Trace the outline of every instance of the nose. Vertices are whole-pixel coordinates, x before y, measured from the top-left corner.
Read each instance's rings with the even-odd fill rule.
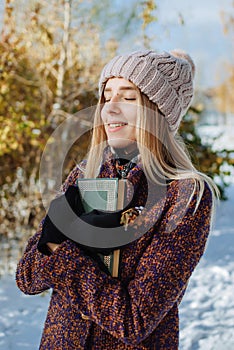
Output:
[[[108,113],[112,113],[116,114],[120,112],[120,99],[118,94],[114,94],[105,106]]]
[[[114,93],[116,94],[113,94],[110,100],[110,102],[119,102],[120,101],[120,97],[118,93]]]

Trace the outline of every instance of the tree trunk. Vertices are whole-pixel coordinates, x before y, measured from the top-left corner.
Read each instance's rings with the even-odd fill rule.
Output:
[[[71,16],[71,12],[72,0],[65,0],[64,5],[64,23],[63,28],[64,32],[63,34],[63,38],[59,63],[57,82],[57,87],[55,100],[56,102],[55,108],[58,109],[62,109],[63,103],[63,93],[64,83],[66,71],[67,63],[67,59],[69,47],[70,34]]]

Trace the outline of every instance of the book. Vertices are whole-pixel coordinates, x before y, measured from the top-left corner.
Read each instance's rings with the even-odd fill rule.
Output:
[[[87,178],[83,179],[77,179],[77,183],[80,193],[82,199],[82,203],[86,212],[90,212],[94,209],[109,211],[114,211],[118,210],[123,209],[124,205],[125,191],[126,184],[126,180],[122,179],[114,178]],[[107,256],[99,255],[103,262],[107,266],[113,277],[118,277],[119,260],[120,254],[120,250],[116,248],[113,253]]]
[[[77,182],[78,186],[82,199],[82,203],[86,212],[89,212],[95,209],[110,211],[114,211],[117,209],[118,187],[118,179],[114,178],[109,179],[103,178],[98,178],[96,179],[78,179]]]

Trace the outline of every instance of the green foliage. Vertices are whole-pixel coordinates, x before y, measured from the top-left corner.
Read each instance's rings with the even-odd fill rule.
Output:
[[[37,159],[37,150],[43,142],[42,131],[45,125],[45,117],[42,112],[40,104],[41,100],[41,91],[40,91],[37,77],[25,53],[24,48],[13,48],[5,43],[0,43],[0,78],[1,82],[0,91],[0,121],[1,125],[0,138],[0,146],[1,172],[0,185],[6,180],[11,182],[17,166],[25,166],[25,163],[30,169],[30,159]],[[10,163],[10,168],[5,166]]]
[[[97,76],[100,69],[99,65],[102,59],[101,47],[97,31],[92,24],[83,24],[79,31],[75,31],[71,26],[72,19],[69,15],[69,8],[65,16],[63,12],[65,6],[63,1],[40,4],[37,0],[30,2],[30,17],[27,12],[25,19],[22,12],[18,13],[16,3],[8,4],[12,6],[11,11],[7,11],[6,27],[4,31],[3,40],[0,44],[0,120],[1,124],[0,141],[0,150],[1,164],[6,164],[10,162],[11,166],[1,165],[1,173],[0,184],[13,180],[16,168],[20,166],[27,170],[28,177],[33,168],[39,168],[41,153],[50,134],[68,115],[72,114],[89,105],[90,101],[96,101]],[[48,15],[48,10],[52,5],[56,3],[58,7],[52,15]],[[24,29],[22,32],[22,25],[19,20],[24,21]],[[92,55],[90,55],[90,47],[92,47]]]
[[[8,0],[6,4],[6,9],[2,39],[0,46],[0,121],[1,125],[0,136],[0,206],[1,233],[9,236],[12,231],[22,231],[25,238],[37,227],[42,216],[43,208],[40,198],[38,180],[41,155],[47,141],[53,130],[71,114],[80,110],[96,100],[97,76],[100,69],[100,62],[106,57],[102,53],[97,29],[91,23],[83,23],[79,29],[71,27],[72,19],[69,15],[69,7],[64,14],[64,1],[54,1],[41,3],[31,0],[26,12],[20,10],[25,1],[15,2]],[[82,149],[87,148],[87,137],[81,139],[80,145],[73,145],[77,153],[82,153]],[[74,166],[74,162],[67,160],[66,167]],[[74,149],[70,156],[73,161]],[[89,53],[92,46],[92,55]],[[69,172],[65,168],[65,173]]]

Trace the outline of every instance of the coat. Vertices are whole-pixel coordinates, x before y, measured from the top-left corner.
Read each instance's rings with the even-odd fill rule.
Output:
[[[38,231],[28,242],[26,249],[17,267],[16,280],[18,287],[26,294],[35,294],[40,293],[48,289],[52,289],[52,295],[45,323],[40,346],[40,350],[106,349],[127,349],[174,350],[178,349],[179,333],[179,326],[178,307],[186,289],[190,277],[203,254],[210,228],[210,222],[212,203],[212,195],[207,183],[198,208],[196,208],[197,193],[195,191],[186,210],[185,210],[195,182],[191,179],[173,180],[168,184],[164,201],[157,200],[147,214],[143,224],[149,219],[152,223],[151,228],[140,237],[121,248],[120,268],[119,277],[114,278],[101,268],[97,260],[88,255],[81,247],[69,239],[65,241],[49,256],[45,255],[38,251],[37,246],[41,234],[42,222]],[[137,193],[140,201],[146,194],[146,185],[141,166],[137,164],[128,174],[128,179]],[[116,170],[112,161],[107,161],[101,168],[100,177],[116,177]],[[82,176],[80,168],[76,167],[69,175],[64,185],[64,189],[76,183],[76,179]]]

